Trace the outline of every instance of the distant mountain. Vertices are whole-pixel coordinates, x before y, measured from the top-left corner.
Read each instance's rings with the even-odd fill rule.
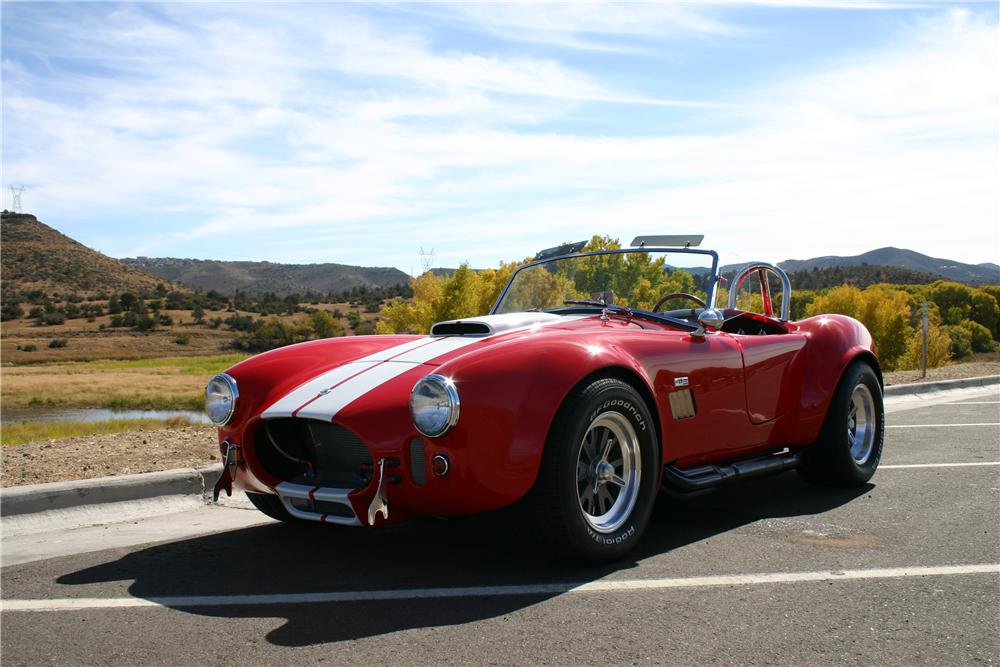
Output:
[[[855,256],[827,256],[804,260],[787,260],[779,264],[787,273],[809,271],[815,268],[821,269],[839,266],[855,266],[864,264],[908,269],[912,271],[939,276],[955,281],[972,284],[991,283],[1000,283],[1000,266],[990,263],[978,265],[967,264],[947,259],[935,258],[910,250],[886,247]]]
[[[342,292],[361,287],[387,287],[407,283],[409,276],[396,268],[362,267],[329,263],[319,264],[285,264],[265,262],[207,260],[139,257],[122,259],[123,263],[168,280],[173,280],[190,287],[206,291],[213,290],[225,295],[233,295],[238,290],[253,296],[272,293],[282,296],[293,294]]]
[[[85,246],[41,222],[34,215],[3,212],[0,221],[2,289],[5,300],[11,292],[40,290],[51,294],[82,294],[133,292],[137,294],[153,294],[159,284],[171,290],[188,291],[163,279],[109,257]]]

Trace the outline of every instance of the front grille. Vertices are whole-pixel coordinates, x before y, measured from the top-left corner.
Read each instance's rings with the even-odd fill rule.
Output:
[[[373,470],[372,457],[365,445],[355,433],[341,426],[327,422],[305,419],[285,418],[265,421],[259,429],[255,437],[255,449],[259,460],[269,473],[282,480],[300,484],[328,487],[356,489],[367,485],[371,478]]]

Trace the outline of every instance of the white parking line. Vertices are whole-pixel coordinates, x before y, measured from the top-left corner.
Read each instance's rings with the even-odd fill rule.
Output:
[[[961,463],[938,463],[916,464],[879,465],[878,470],[916,468],[960,467],[989,466],[1000,466],[1000,462],[965,462]]]
[[[948,423],[928,424],[915,424],[893,425],[886,425],[887,429],[934,427],[971,427],[994,426],[1000,427],[1000,423],[994,423],[962,423],[952,424]]]
[[[1000,401],[970,401],[966,402],[959,402],[949,403],[946,405],[1000,405]]]
[[[143,607],[190,608],[195,607],[281,605],[372,601],[548,595],[659,590],[679,588],[735,586],[832,581],[889,579],[907,577],[1000,574],[1000,563],[965,565],[783,573],[773,573],[654,579],[606,580],[581,583],[551,583],[499,586],[382,590],[316,593],[138,598],[133,597],[113,598],[16,599],[0,601],[0,612],[38,612]]]

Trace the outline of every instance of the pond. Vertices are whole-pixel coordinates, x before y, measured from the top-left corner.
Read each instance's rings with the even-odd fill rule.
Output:
[[[100,422],[114,420],[153,419],[163,420],[178,417],[187,419],[193,423],[210,424],[208,417],[204,412],[187,410],[115,410],[104,408],[21,408],[5,409],[0,412],[0,423],[43,422],[68,421],[75,422]]]

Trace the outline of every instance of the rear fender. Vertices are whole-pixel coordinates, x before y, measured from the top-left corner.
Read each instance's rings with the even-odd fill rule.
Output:
[[[874,351],[871,335],[861,322],[847,316],[831,314],[812,317],[797,323],[798,330],[809,338],[805,350],[802,389],[798,415],[790,434],[790,444],[809,444],[818,437],[835,390],[847,366],[857,359],[863,359],[871,364],[881,383],[882,377],[880,365]]]

